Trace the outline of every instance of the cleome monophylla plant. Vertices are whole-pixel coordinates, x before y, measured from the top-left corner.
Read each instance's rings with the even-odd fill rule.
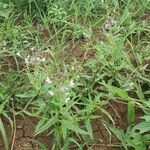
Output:
[[[145,150],[149,149],[150,141],[150,45],[150,19],[149,15],[150,4],[150,0],[138,0],[134,1],[128,0],[63,0],[1,0],[0,3],[0,111],[1,115],[0,120],[0,141],[3,141],[2,149],[11,150],[15,149],[16,119],[20,117],[27,118],[33,118],[37,121],[34,132],[32,135],[32,142],[38,144],[39,149],[49,150],[48,146],[36,139],[42,133],[52,140],[48,143],[52,150],[87,149],[94,149],[95,145],[102,149],[100,146],[123,149],[128,150]],[[95,120],[99,123],[102,129],[106,130],[109,138],[105,135],[108,140],[102,139],[102,134],[97,138],[95,132]],[[124,121],[124,127],[120,127],[119,121],[114,118],[122,114],[123,112]],[[9,136],[7,132],[6,122],[9,124],[11,132]],[[125,109],[125,113],[123,111],[122,104]],[[109,108],[110,105],[115,114]],[[99,145],[99,141],[104,142]],[[113,106],[117,104],[118,108]],[[115,144],[113,139],[116,139]]]

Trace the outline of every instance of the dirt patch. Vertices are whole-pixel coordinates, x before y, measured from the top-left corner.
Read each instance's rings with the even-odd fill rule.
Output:
[[[37,119],[33,118],[26,117],[26,118],[21,117],[17,117],[16,120],[16,132],[14,141],[14,149],[12,150],[38,150],[40,149],[39,145],[35,142],[34,142],[35,140],[38,141],[46,146],[47,150],[50,150],[52,145],[52,142],[51,137],[46,135],[46,132],[45,134],[41,134],[36,137],[33,137],[33,134],[35,130],[35,127],[37,123]],[[5,120],[3,120],[7,135],[7,137],[9,140],[9,149],[11,146],[13,137],[11,128],[7,121]],[[3,144],[1,136],[0,138],[0,149],[4,150],[4,146]]]

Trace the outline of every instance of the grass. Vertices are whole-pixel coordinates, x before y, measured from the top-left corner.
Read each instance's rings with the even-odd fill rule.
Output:
[[[127,0],[121,1],[115,0],[111,1],[87,0],[67,0],[63,1],[55,0],[45,1],[39,0],[27,0],[3,1],[0,2],[0,103],[0,114],[1,112],[0,127],[1,134],[5,145],[5,149],[8,150],[9,146],[4,125],[2,118],[6,118],[9,122],[12,128],[12,133],[14,128],[12,114],[38,118],[38,123],[35,130],[34,136],[44,133],[51,134],[54,139],[52,149],[70,149],[70,146],[76,145],[78,149],[82,149],[90,143],[95,141],[92,124],[94,119],[98,119],[108,130],[109,134],[115,134],[124,149],[147,150],[150,140],[150,75],[150,21],[149,16],[150,0],[142,0],[133,1]],[[125,130],[115,128],[115,121],[106,107],[110,102],[125,103],[128,109],[126,114],[127,118],[128,126]],[[139,124],[135,121],[139,116],[136,115],[136,109],[143,111]],[[111,120],[112,124],[108,123],[105,119],[101,119],[104,113]],[[97,116],[96,112],[102,112]]]

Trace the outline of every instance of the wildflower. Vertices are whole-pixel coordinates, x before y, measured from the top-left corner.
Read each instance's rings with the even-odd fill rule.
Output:
[[[55,95],[54,94],[54,92],[52,91],[48,91],[48,94],[51,96]]]
[[[116,24],[116,20],[112,19],[114,20],[111,20],[111,24],[113,25]]]
[[[105,26],[103,27],[106,29],[108,29],[112,26],[108,23],[107,23],[103,25]]]
[[[47,82],[45,83],[52,84],[52,79],[49,77],[47,77],[45,81]]]
[[[131,87],[135,84],[133,82],[128,85]]]
[[[20,57],[21,57],[21,56],[20,52],[17,52],[16,55]]]
[[[70,81],[68,86],[70,87],[74,87],[75,84],[73,80]]]
[[[71,66],[71,70],[75,70],[74,66]]]
[[[30,62],[35,62],[36,60],[36,58],[35,57],[31,57]]]
[[[40,107],[45,108],[46,106],[47,105],[43,102],[41,102],[40,105]]]
[[[115,19],[111,16],[109,16],[106,21],[105,21],[103,25],[105,29],[107,29],[108,30],[116,24],[116,20],[113,20]]]
[[[40,57],[37,57],[36,60],[40,62],[41,61]]]
[[[43,58],[42,57],[41,62],[45,62],[46,60],[47,59]]]
[[[125,86],[125,90],[128,91],[135,89],[134,88],[134,83],[132,81],[131,83]]]
[[[34,47],[29,48],[30,51],[33,51],[37,48]]]
[[[29,54],[25,59],[25,63],[28,64],[29,62]]]
[[[65,99],[65,103],[68,103],[70,99],[70,97],[69,97]]]
[[[68,88],[67,86],[61,86],[59,90],[61,91],[59,92],[65,92],[69,89]]]
[[[4,48],[7,44],[7,42],[5,41],[3,41],[3,46]]]

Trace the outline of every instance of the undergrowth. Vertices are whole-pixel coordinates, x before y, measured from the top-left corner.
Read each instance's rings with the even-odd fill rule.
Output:
[[[96,118],[108,131],[110,135],[113,134],[120,140],[121,146],[119,147],[126,149],[145,150],[149,147],[150,139],[150,48],[149,44],[150,38],[150,20],[149,16],[150,0],[139,0],[135,1],[127,0],[107,0],[103,1],[95,0],[66,0],[62,1],[58,0],[1,0],[0,5],[0,102],[0,111],[1,115],[0,122],[0,128],[1,134],[6,150],[10,148],[4,125],[3,118],[7,119],[11,126],[13,136],[14,127],[13,116],[27,116],[37,118],[38,122],[34,134],[35,137],[41,133],[53,136],[53,142],[52,149],[71,149],[71,145],[76,145],[77,149],[90,148],[91,143],[95,141],[92,123]],[[112,102],[125,103],[127,107],[126,117],[128,126],[124,129],[118,129],[111,114],[105,107]],[[141,116],[136,116],[136,110],[143,111]],[[110,123],[101,117],[105,115],[110,119]],[[134,121],[141,117],[140,122]],[[96,112],[100,112],[98,116]]]

